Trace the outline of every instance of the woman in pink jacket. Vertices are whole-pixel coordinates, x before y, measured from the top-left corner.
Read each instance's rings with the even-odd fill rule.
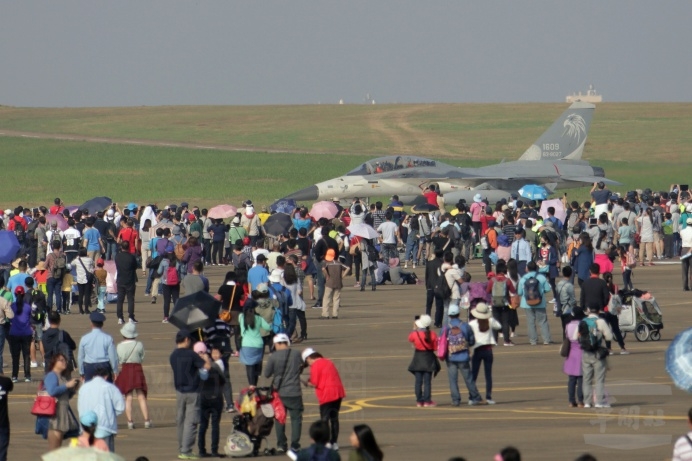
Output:
[[[339,431],[339,421],[338,417],[342,400],[346,394],[339,373],[333,362],[325,358],[320,354],[311,348],[307,348],[302,352],[302,356],[305,366],[310,366],[310,378],[307,385],[315,387],[316,394],[320,408],[321,419],[326,422],[331,426],[329,443],[325,446],[334,450],[338,450],[338,446],[337,442]]]

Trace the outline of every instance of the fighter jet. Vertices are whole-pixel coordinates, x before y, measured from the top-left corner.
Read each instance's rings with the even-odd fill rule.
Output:
[[[578,188],[598,182],[614,185],[620,184],[606,178],[604,170],[581,160],[595,105],[576,101],[530,146],[518,160],[477,168],[464,168],[452,166],[432,159],[406,155],[381,157],[366,162],[343,176],[331,179],[305,188],[285,198],[303,201],[379,197],[397,194],[404,203],[411,204],[421,200],[421,193],[431,184],[437,184],[447,203],[454,203],[461,199],[469,201],[478,193],[492,201],[504,197],[528,184],[539,184],[551,191],[558,189]]]

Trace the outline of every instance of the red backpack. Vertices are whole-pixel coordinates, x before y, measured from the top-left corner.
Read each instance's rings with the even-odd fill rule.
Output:
[[[177,269],[175,265],[169,265],[166,272],[166,285],[170,286],[174,286],[179,284],[179,278]]]

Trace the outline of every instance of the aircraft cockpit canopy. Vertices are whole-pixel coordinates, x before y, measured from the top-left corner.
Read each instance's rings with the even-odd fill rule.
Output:
[[[397,170],[417,168],[429,168],[443,165],[439,162],[425,158],[413,156],[389,156],[378,158],[365,162],[358,167],[347,173],[346,176],[364,176],[388,172]]]

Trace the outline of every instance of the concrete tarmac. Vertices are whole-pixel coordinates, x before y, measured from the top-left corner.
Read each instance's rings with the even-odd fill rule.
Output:
[[[370,424],[387,460],[417,460],[442,461],[458,455],[469,461],[489,460],[508,444],[517,447],[525,460],[572,460],[587,451],[600,460],[670,460],[675,439],[688,430],[686,414],[692,403],[691,397],[673,386],[664,366],[664,352],[676,333],[690,326],[691,295],[681,289],[679,264],[635,268],[635,287],[653,292],[663,311],[665,328],[660,341],[637,342],[631,333],[624,339],[631,354],[610,356],[606,387],[613,404],[611,409],[569,409],[566,388],[567,378],[562,372],[563,359],[559,355],[561,337],[559,319],[549,316],[553,345],[529,346],[525,318],[521,312],[515,347],[495,347],[493,370],[493,397],[497,405],[469,408],[465,392],[461,407],[452,407],[445,364],[431,386],[437,408],[416,408],[413,390],[413,376],[406,370],[413,352],[407,340],[415,316],[424,313],[425,286],[379,286],[376,292],[353,289],[354,277],[347,277],[338,320],[318,320],[321,311],[309,308],[313,303],[308,298],[308,341],[295,346],[299,350],[310,346],[336,362],[347,392],[340,416],[341,428],[339,440],[342,459],[349,459],[349,436],[355,424]],[[146,346],[145,368],[149,389],[149,405],[154,428],[146,430],[136,403],[134,407],[135,430],[128,430],[124,414],[119,419],[119,433],[116,440],[116,451],[129,461],[145,455],[152,461],[176,460],[178,453],[175,422],[175,394],[168,357],[174,347],[175,327],[162,323],[162,299],[155,306],[143,294],[144,284],[140,281],[136,298],[139,339]],[[34,434],[34,418],[29,413],[38,385],[19,382],[8,397],[11,426],[10,460],[37,460],[47,449],[47,441]],[[320,416],[313,390],[305,390],[302,445],[309,446],[308,426]],[[91,328],[87,316],[73,315],[64,317],[63,326],[77,340]],[[244,366],[235,358],[230,360],[234,397],[247,383]],[[121,341],[113,304],[107,306],[106,331]],[[215,293],[228,267],[209,267],[206,272]],[[222,444],[232,428],[232,415],[222,415]],[[468,267],[475,280],[480,280],[482,267],[475,260]],[[10,373],[9,347],[5,347],[5,374]],[[482,394],[486,388],[482,370],[477,383]],[[275,431],[268,439],[269,447],[276,446]],[[44,373],[34,370],[33,380],[41,380]],[[425,268],[417,268],[416,274],[423,279]],[[76,397],[70,403],[76,413]],[[622,282],[618,270],[615,281]]]

